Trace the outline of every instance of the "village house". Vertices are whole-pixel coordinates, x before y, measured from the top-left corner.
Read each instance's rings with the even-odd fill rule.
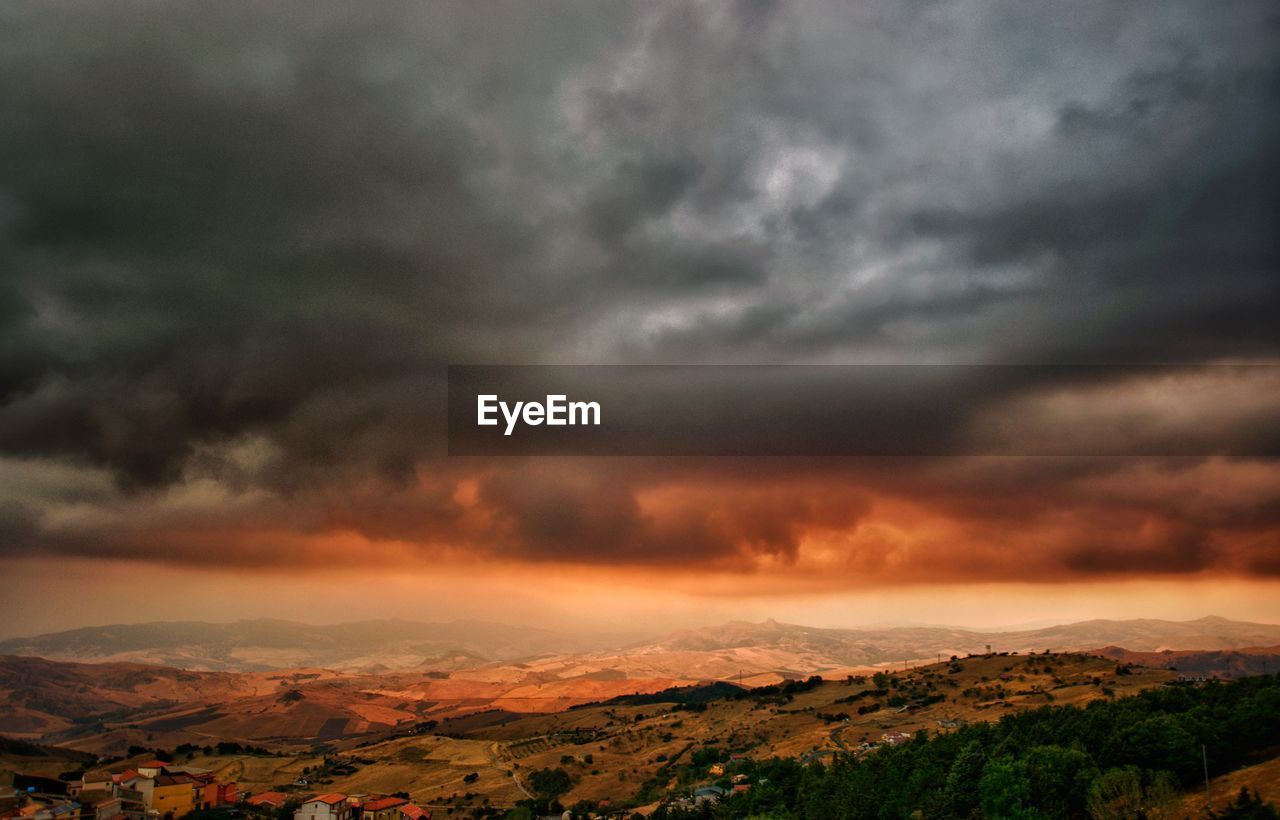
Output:
[[[717,803],[726,796],[726,791],[721,787],[712,785],[695,790],[693,794],[694,802],[694,806],[700,806],[706,803]]]
[[[246,801],[250,806],[257,807],[268,807],[276,809],[283,808],[289,798],[286,793],[275,791],[267,791],[249,797]]]
[[[81,805],[81,820],[142,820],[145,816],[145,808],[138,792],[125,789],[115,793],[108,789],[95,788],[91,789],[82,789],[77,800]]]
[[[360,820],[400,820],[400,809],[410,804],[407,799],[396,797],[383,797],[364,802],[360,815]]]
[[[164,817],[180,818],[194,810],[197,782],[189,775],[182,773],[175,774],[160,774],[152,779],[151,800],[147,806],[148,810]]]
[[[153,778],[162,773],[169,764],[159,760],[151,760],[134,765],[134,768],[137,772],[145,777]]]
[[[188,772],[194,781],[193,786],[195,794],[195,807],[199,809],[210,809],[220,806],[227,806],[234,805],[239,799],[236,782],[218,782],[213,774],[209,772],[194,773]]]
[[[205,770],[168,764],[153,759],[116,773],[105,770],[92,770],[85,773],[80,780],[68,785],[83,806],[80,816],[83,820],[140,820],[148,814],[166,818],[180,818],[196,809],[208,809],[235,804],[239,798],[235,781],[222,782],[212,773]]]
[[[303,802],[294,814],[294,820],[347,820],[347,795],[336,793],[330,793],[313,797]]]

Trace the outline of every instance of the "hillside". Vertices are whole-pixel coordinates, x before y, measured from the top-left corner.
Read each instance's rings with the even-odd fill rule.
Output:
[[[600,699],[550,714],[523,714],[491,707],[438,712],[439,701],[409,699],[403,690],[379,689],[370,684],[396,676],[246,675],[233,700],[222,706],[194,704],[139,713],[64,741],[77,748],[108,752],[124,742],[170,749],[186,742],[197,747],[179,761],[235,779],[248,791],[282,790],[301,794],[318,788],[353,793],[407,791],[420,805],[456,808],[511,806],[528,796],[534,772],[563,769],[570,783],[560,802],[595,801],[640,805],[715,779],[705,763],[690,767],[689,761],[732,752],[747,766],[777,758],[825,762],[842,753],[860,754],[890,738],[906,739],[923,730],[942,736],[1044,707],[1101,705],[1153,690],[1168,691],[1178,672],[1133,666],[1081,652],[1026,655],[994,653],[873,675],[791,681],[749,690],[730,683],[666,688],[638,696],[599,687]],[[164,673],[145,668],[107,672],[121,692],[148,693],[171,685]],[[217,754],[212,740],[260,737],[273,754]],[[85,688],[94,667],[65,669],[45,660],[31,669],[51,672],[69,688]],[[182,673],[193,689],[210,694],[226,673]],[[435,679],[437,696],[474,683]],[[102,706],[125,699],[108,688]],[[5,765],[29,771],[34,764],[6,759]],[[51,756],[43,768],[59,768],[67,763]],[[311,779],[305,788],[290,785],[302,775]]]
[[[943,731],[1045,705],[1083,704],[1120,698],[1161,685],[1177,676],[1162,670],[1127,670],[1106,659],[1075,654],[1062,655],[973,657],[884,676],[883,687],[873,678],[801,682],[749,692],[727,685],[584,705],[558,714],[522,715],[483,713],[442,721],[427,733],[371,742],[337,744],[355,771],[338,773],[322,768],[310,786],[343,792],[408,791],[419,804],[435,806],[509,806],[523,798],[531,772],[564,767],[574,782],[562,802],[632,799],[662,772],[704,747],[724,748],[760,761],[776,756],[828,761],[834,754],[879,741],[890,732]],[[306,755],[268,758],[195,754],[189,763],[234,775],[248,789],[285,788],[303,768],[322,762]]]
[[[0,772],[21,772],[25,774],[43,777],[55,778],[64,773],[80,770],[94,763],[98,759],[96,755],[63,748],[39,745],[0,736]],[[0,776],[0,785],[6,785],[5,777]]]
[[[1238,796],[1242,788],[1246,788],[1265,802],[1280,806],[1280,756],[1272,759],[1213,777],[1210,783],[1208,803],[1214,810],[1221,811]],[[1191,790],[1185,797],[1180,808],[1189,817],[1200,816],[1206,803],[1205,793],[1200,790]]]
[[[0,733],[28,740],[72,744],[94,752],[119,754],[136,744],[178,745],[220,739],[293,750],[319,743],[373,742],[430,723],[487,713],[509,716],[558,713],[588,703],[717,681],[749,687],[771,685],[818,674],[831,680],[983,651],[1075,651],[1127,640],[1098,652],[1124,662],[1222,676],[1254,672],[1278,659],[1266,650],[1240,648],[1280,636],[1280,627],[1207,618],[1194,621],[1096,621],[1032,631],[984,633],[936,627],[854,630],[823,629],[765,621],[683,631],[658,640],[602,651],[542,654],[495,662],[463,648],[438,654],[428,665],[398,670],[392,662],[361,672],[376,650],[356,645],[374,628],[366,623],[317,628],[282,621],[176,627],[173,635],[149,625],[76,631],[32,640],[37,645],[76,655],[110,650],[122,655],[176,652],[187,658],[208,657],[220,641],[243,639],[271,645],[277,659],[320,656],[359,659],[358,670],[309,667],[255,671],[205,671],[120,661],[85,663],[26,657],[0,657],[0,695],[10,707],[0,714]],[[488,652],[516,654],[522,630],[486,624],[464,627]],[[421,624],[391,622],[377,652],[418,639]],[[1193,649],[1153,650],[1177,639]],[[534,629],[533,644],[557,639]],[[242,662],[251,650],[233,649]],[[460,638],[457,630],[436,642]]]
[[[819,628],[769,621],[754,623],[740,621],[678,632],[652,640],[630,643],[611,636],[570,636],[535,628],[474,621],[431,623],[391,620],[317,626],[287,621],[259,619],[223,624],[192,622],[156,623],[94,627],[0,642],[0,653],[78,662],[134,662],[196,670],[249,672],[318,667],[353,673],[428,671],[457,673],[472,670],[483,680],[559,680],[582,677],[693,680],[773,676],[745,682],[762,684],[781,678],[852,669],[987,651],[1080,651],[1115,645],[1137,652],[1157,652],[1167,649],[1224,650],[1280,645],[1280,627],[1208,617],[1184,622],[1150,619],[1088,621],[1034,630],[978,631],[947,627],[906,627],[847,629]]]
[[[98,753],[119,754],[136,744],[172,747],[189,742],[200,746],[212,740],[227,740],[284,749],[307,748],[318,742],[356,743],[411,730],[418,724],[497,709],[512,712],[560,711],[583,703],[631,693],[660,691],[683,682],[666,678],[652,680],[576,678],[558,680],[524,676],[497,679],[414,672],[359,675],[316,669],[247,673],[202,672],[131,663],[82,664],[23,657],[0,657],[0,698],[8,707],[0,713],[0,733],[16,738],[66,744]]]
[[[4,657],[0,659],[0,698],[7,706],[0,714],[0,733],[30,738],[53,737],[114,719],[134,718],[183,704],[232,701],[255,693],[262,684],[246,676],[228,673],[207,673],[130,663],[100,664],[63,663],[38,658]]]
[[[979,631],[945,627],[905,627],[870,629],[825,629],[767,621],[760,623],[734,622],[718,627],[682,631],[657,641],[628,648],[622,655],[648,657],[685,652],[718,652],[769,649],[825,658],[832,664],[868,665],[987,651],[988,644],[993,651],[1082,651],[1111,644],[1135,651],[1157,652],[1167,648],[1213,650],[1272,645],[1280,635],[1280,625],[1247,623],[1212,616],[1190,621],[1180,622],[1152,619],[1116,620],[1094,620],[1031,630],[1009,631]]]
[[[597,647],[608,639],[571,637],[536,628],[477,621],[434,623],[388,620],[318,625],[271,619],[255,619],[222,624],[199,622],[160,622],[93,627],[0,641],[0,655],[20,655],[79,662],[135,662],[197,670],[242,672],[311,667],[368,672],[422,668],[448,669],[496,660],[504,661],[549,653],[569,653]]]
[[[1123,662],[1158,668],[1172,669],[1188,675],[1221,678],[1234,678],[1271,673],[1280,670],[1280,646],[1262,647],[1249,647],[1236,650],[1177,650],[1167,649],[1160,652],[1140,652],[1114,646],[1108,646],[1093,652]]]
[[[1119,818],[1183,818],[1184,801],[1204,803],[1204,771],[1241,775],[1240,780],[1269,784],[1280,726],[1280,677],[1258,676],[1230,682],[1149,687],[1129,697],[1091,701],[1086,709],[1051,707],[1010,711],[997,721],[940,727],[938,732],[886,735],[876,750],[845,756],[832,766],[805,766],[805,758],[758,760],[704,747],[692,762],[720,761],[703,772],[698,765],[668,767],[645,787],[641,797],[662,800],[654,815],[659,820],[694,820],[707,816],[686,797],[694,786],[711,784],[731,790],[714,810],[717,818],[789,817],[804,820],[843,818],[1068,817]],[[1216,816],[1262,818],[1278,816],[1253,796],[1232,803],[1245,811]],[[1231,785],[1230,776],[1219,783],[1220,808]],[[1045,663],[1041,655],[1026,664]]]

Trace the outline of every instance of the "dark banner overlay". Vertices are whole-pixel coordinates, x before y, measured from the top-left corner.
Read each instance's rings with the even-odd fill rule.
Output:
[[[1096,456],[1280,456],[1280,365],[1262,364],[1130,366],[1084,365],[800,365],[450,366],[448,374],[448,454],[458,456],[553,455],[664,456],[936,456],[957,455]]]

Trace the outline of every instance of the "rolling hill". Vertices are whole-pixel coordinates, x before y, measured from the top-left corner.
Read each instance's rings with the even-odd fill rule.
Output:
[[[989,646],[996,651],[1083,650],[1115,645],[1138,653],[1168,650],[1230,650],[1280,644],[1280,626],[1207,617],[1183,622],[1149,619],[1088,621],[1033,630],[981,631],[948,627],[822,628],[767,621],[758,624],[742,621],[676,632],[661,638],[628,643],[611,636],[573,636],[536,628],[475,621],[426,623],[398,620],[357,622],[319,626],[265,618],[228,623],[166,622],[94,627],[0,641],[0,653],[74,662],[133,662],[195,670],[250,672],[303,668],[322,668],[366,674],[402,671],[478,672],[485,680],[551,680],[588,676],[698,680],[760,675],[801,676],[815,672],[983,652]]]
[[[257,619],[222,623],[190,622],[159,622],[99,626],[0,641],[0,655],[20,655],[75,662],[135,662],[198,670],[247,672],[306,667],[321,667],[350,671],[378,672],[390,669],[449,668],[491,660],[508,660],[549,653],[577,652],[606,645],[610,639],[572,637],[537,628],[478,621],[427,623],[398,620],[385,620],[319,625],[272,619]]]
[[[186,763],[231,775],[246,789],[297,791],[288,784],[306,766],[313,767],[309,789],[354,793],[406,791],[419,805],[463,810],[487,804],[508,807],[523,797],[531,772],[563,767],[574,781],[563,802],[630,799],[697,749],[710,746],[732,749],[748,758],[795,757],[805,760],[826,759],[897,732],[910,733],[990,720],[1046,705],[1086,704],[1134,694],[1175,679],[1176,673],[1138,668],[1121,670],[1113,660],[1078,654],[1027,656],[979,656],[895,673],[890,690],[879,689],[872,678],[841,679],[783,689],[747,691],[729,684],[702,691],[669,691],[649,697],[611,698],[553,714],[475,714],[474,719],[446,720],[424,733],[328,742],[336,751],[327,762],[308,749],[276,757],[195,753]],[[887,705],[895,695],[905,699],[903,707]]]
[[[823,629],[767,621],[682,631],[657,640],[609,650],[535,654],[531,650],[555,646],[562,639],[539,630],[470,624],[431,634],[432,625],[390,622],[382,635],[373,623],[315,627],[285,622],[242,622],[224,625],[144,625],[77,630],[20,642],[18,648],[89,657],[173,656],[245,664],[247,657],[302,660],[341,660],[355,667],[313,665],[246,671],[188,669],[118,660],[90,663],[21,656],[0,658],[0,698],[9,706],[0,716],[0,733],[28,740],[72,745],[97,752],[118,754],[137,744],[207,744],[211,738],[294,750],[322,742],[370,742],[451,720],[455,726],[503,723],[531,714],[553,714],[626,695],[643,695],[718,681],[744,686],[765,686],[816,674],[832,679],[984,652],[989,644],[995,652],[1091,651],[1121,661],[1225,676],[1253,671],[1276,657],[1244,646],[1280,642],[1280,627],[1207,618],[1196,621],[1094,621],[1040,630],[991,633],[936,627],[865,630]],[[418,664],[405,668],[369,663],[374,656],[389,660],[395,651]],[[465,638],[491,657],[464,648],[426,654]],[[522,655],[518,640],[529,634],[531,645]]]
[[[1183,622],[1149,619],[1087,621],[1032,630],[1006,631],[980,631],[946,627],[900,627],[876,629],[825,629],[768,621],[757,623],[736,621],[717,627],[677,632],[658,641],[629,648],[624,655],[653,655],[686,651],[709,652],[755,649],[783,650],[827,658],[834,664],[865,665],[985,651],[988,645],[995,651],[1075,651],[1114,644],[1135,651],[1155,652],[1170,649],[1222,650],[1274,644],[1280,635],[1280,625],[1248,623],[1212,616]]]
[[[1233,678],[1272,673],[1280,669],[1280,646],[1242,648],[1237,650],[1174,650],[1168,649],[1158,652],[1140,652],[1113,646],[1109,646],[1094,651],[1099,655],[1112,658],[1118,661],[1156,668],[1171,669],[1188,675],[1221,678]]]

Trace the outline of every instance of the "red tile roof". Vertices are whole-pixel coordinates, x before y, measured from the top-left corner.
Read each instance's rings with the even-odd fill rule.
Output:
[[[346,795],[338,793],[331,793],[329,794],[321,795],[310,798],[307,802],[322,802],[330,805],[342,802],[346,800]]]
[[[280,792],[268,791],[250,797],[247,801],[250,805],[258,805],[267,804],[279,807],[284,805],[288,798],[287,794]]]
[[[410,804],[400,808],[401,814],[413,820],[430,820],[431,816],[429,812],[415,805]]]
[[[196,782],[194,778],[184,773],[178,773],[171,775],[167,775],[163,774],[155,777],[155,786],[169,786],[183,784],[191,784]]]
[[[135,764],[135,768],[163,768],[171,764],[158,760],[151,760],[141,763]]]
[[[368,802],[363,805],[363,811],[368,812],[374,812],[397,807],[407,804],[408,800],[396,797],[385,797]]]

